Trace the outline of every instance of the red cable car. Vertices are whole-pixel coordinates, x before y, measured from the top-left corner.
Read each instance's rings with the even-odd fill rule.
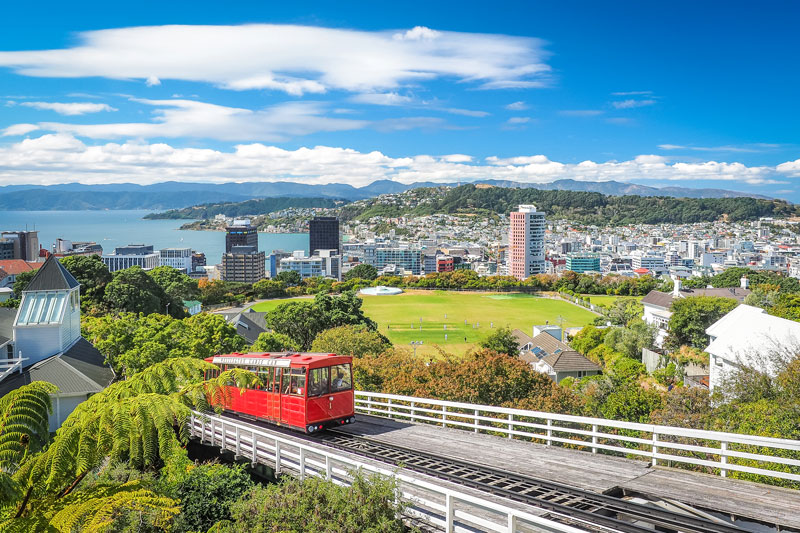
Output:
[[[300,430],[307,433],[314,433],[328,427],[354,422],[354,399],[351,357],[320,353],[253,353],[245,354],[233,353],[204,359],[216,365],[223,371],[236,367],[248,370],[258,375],[263,385],[242,391],[239,387],[228,386],[229,392],[223,409]],[[218,376],[220,371],[206,371],[206,379]]]

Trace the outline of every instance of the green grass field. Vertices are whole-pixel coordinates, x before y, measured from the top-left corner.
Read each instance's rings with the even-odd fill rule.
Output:
[[[607,306],[611,306],[617,300],[621,298],[633,298],[639,301],[644,297],[640,296],[627,296],[605,295],[598,295],[585,294],[581,295],[584,299],[589,298],[590,302],[596,305]]]
[[[546,323],[559,324],[563,318],[563,327],[581,326],[591,323],[596,315],[571,303],[523,294],[468,293],[441,291],[410,291],[396,296],[362,296],[364,313],[378,323],[380,332],[387,336],[393,344],[409,346],[410,341],[422,340],[424,344],[417,350],[418,354],[434,354],[436,344],[454,353],[461,353],[490,333],[492,329],[508,325],[530,333],[532,326]],[[256,311],[267,311],[288,300],[273,300],[253,306]]]

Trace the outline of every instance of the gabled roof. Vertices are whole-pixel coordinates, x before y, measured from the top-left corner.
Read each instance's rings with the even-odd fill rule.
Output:
[[[681,289],[679,296],[685,298],[703,296],[720,297],[733,299],[741,303],[751,291],[737,287],[731,288],[710,288],[688,289]],[[650,305],[666,309],[670,308],[675,298],[674,293],[651,290],[642,300],[642,304]]]
[[[112,383],[115,376],[113,370],[105,364],[103,355],[90,343],[81,337],[63,353],[54,355],[25,368],[22,373],[16,373],[8,377],[0,383],[0,397],[5,394],[23,385],[36,381],[45,381],[58,386],[60,395],[79,395],[99,392]]]
[[[570,349],[556,354],[552,354],[544,357],[542,361],[548,364],[554,371],[559,372],[584,371],[599,371],[600,367],[596,364],[576,351]]]
[[[73,289],[81,285],[54,256],[50,256],[39,269],[23,292],[54,290],[64,290]]]
[[[800,346],[800,323],[770,315],[760,308],[741,304],[706,329],[706,333],[713,339],[705,351],[713,355],[721,356],[730,361],[763,366],[772,371],[776,370],[771,360],[773,356],[784,356],[788,353],[794,354]]]
[[[42,263],[34,262],[29,262],[19,259],[10,259],[5,260],[0,260],[0,266],[8,275],[16,275],[25,272],[37,269],[42,266]]]
[[[229,321],[236,329],[237,333],[251,344],[255,342],[260,334],[267,331],[265,320],[266,312],[257,312],[249,310],[236,315]]]

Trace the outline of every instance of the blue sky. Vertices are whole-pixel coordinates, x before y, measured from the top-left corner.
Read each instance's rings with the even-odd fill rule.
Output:
[[[310,183],[345,182],[360,186],[383,177],[403,181],[450,181],[491,178],[544,182],[562,178],[629,181],[658,186],[714,187],[757,192],[800,201],[800,107],[798,103],[800,37],[795,29],[800,7],[796,2],[402,2],[389,7],[377,3],[143,2],[122,10],[106,2],[40,3],[35,9],[9,4],[0,23],[0,183],[110,182],[292,180]]]

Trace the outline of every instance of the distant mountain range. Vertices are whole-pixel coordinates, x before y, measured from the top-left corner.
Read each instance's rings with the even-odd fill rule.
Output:
[[[140,185],[131,183],[96,185],[87,185],[75,183],[46,186],[13,185],[0,187],[0,210],[85,210],[108,209],[144,209],[157,210],[174,209],[214,202],[239,202],[255,198],[276,197],[319,198],[341,199],[353,201],[390,193],[399,193],[413,188],[457,185],[428,182],[404,184],[390,180],[379,180],[360,188],[345,184],[308,185],[291,182],[264,182],[216,184],[200,183],[165,182],[148,185]],[[764,199],[769,197],[754,194],[720,189],[697,189],[681,187],[669,187],[659,188],[630,183],[612,181],[600,182],[588,182],[565,179],[543,184],[536,184],[497,180],[481,180],[474,182],[493,186],[596,192],[614,196],[626,195],[707,198],[751,197]]]

